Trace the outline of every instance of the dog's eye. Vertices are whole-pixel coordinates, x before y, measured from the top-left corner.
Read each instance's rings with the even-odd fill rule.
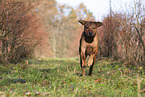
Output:
[[[86,27],[86,29],[89,29],[89,27]]]

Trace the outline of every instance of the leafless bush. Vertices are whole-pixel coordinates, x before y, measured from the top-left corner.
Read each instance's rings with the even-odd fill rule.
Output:
[[[35,15],[31,13],[35,11],[32,10],[32,8],[33,6],[29,4],[29,2],[20,1],[14,0],[8,0],[0,2],[1,3],[0,12],[0,48],[0,60],[3,62],[17,62],[19,59],[27,56],[28,57],[33,50],[33,49],[37,44],[41,37],[39,37],[43,34],[38,35],[37,31],[35,30],[38,28],[39,24],[33,24],[39,21],[35,19],[37,18],[32,17]],[[31,12],[29,11],[31,10]]]

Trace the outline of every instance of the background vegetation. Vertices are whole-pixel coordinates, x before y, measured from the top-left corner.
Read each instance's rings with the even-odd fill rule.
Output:
[[[54,0],[38,0],[40,1],[32,0],[1,0],[0,3],[0,49],[0,62],[17,62],[20,58],[35,57],[35,58],[40,57],[73,57],[78,56],[78,45],[80,36],[83,28],[77,21],[79,19],[91,20],[95,20],[95,18],[89,10],[87,10],[85,4],[80,4],[77,8],[73,8],[69,6],[65,5],[60,5]],[[144,42],[145,34],[144,36],[145,29],[144,4],[142,0],[136,0],[131,2],[135,5],[129,11],[119,12],[114,12],[110,5],[110,14],[104,17],[103,20],[104,26],[99,28],[98,31],[100,43],[98,57],[110,57],[115,59],[140,62],[144,60],[145,50]]]
[[[82,30],[81,29],[77,21],[79,18],[86,19],[90,19],[94,20],[94,17],[91,12],[89,12],[83,4],[81,4],[75,9],[66,5],[58,5],[56,1],[54,0],[39,0],[41,1],[33,0],[1,0],[0,5],[1,5],[0,10],[1,14],[0,15],[0,24],[0,52],[1,58],[0,58],[2,62],[11,62],[19,60],[21,58],[25,58],[30,56],[33,57],[68,57],[77,56],[78,52],[78,40],[80,36],[81,31],[78,30]]]

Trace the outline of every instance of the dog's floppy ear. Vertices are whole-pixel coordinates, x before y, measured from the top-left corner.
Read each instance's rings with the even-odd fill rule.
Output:
[[[103,23],[101,22],[94,22],[98,28],[99,27],[103,25]]]
[[[79,20],[77,21],[83,25],[87,22],[83,20]]]

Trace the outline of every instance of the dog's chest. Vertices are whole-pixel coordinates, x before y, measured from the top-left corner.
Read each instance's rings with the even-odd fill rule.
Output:
[[[91,55],[93,52],[93,47],[89,46],[87,46],[86,49],[85,54],[87,55]]]

